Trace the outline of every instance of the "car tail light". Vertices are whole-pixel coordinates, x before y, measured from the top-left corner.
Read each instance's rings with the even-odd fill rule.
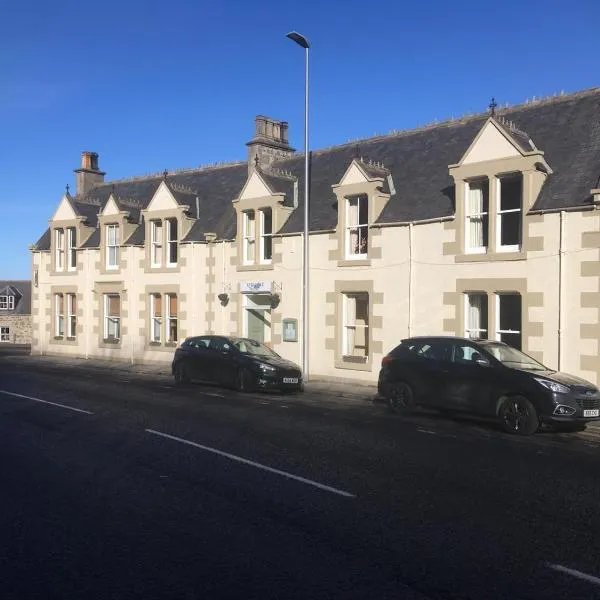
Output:
[[[385,365],[391,364],[393,361],[393,357],[389,355],[387,355],[382,358],[382,363],[381,361],[382,366]]]

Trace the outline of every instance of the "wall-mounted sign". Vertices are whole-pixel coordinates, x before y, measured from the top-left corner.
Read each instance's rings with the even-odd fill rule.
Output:
[[[271,293],[272,289],[272,281],[252,281],[250,282],[240,282],[240,293]]]
[[[282,319],[283,329],[283,342],[298,342],[297,335],[297,319],[287,318]]]

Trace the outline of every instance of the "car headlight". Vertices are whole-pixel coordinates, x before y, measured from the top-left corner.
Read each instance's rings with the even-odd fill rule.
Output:
[[[546,388],[550,390],[555,393],[565,394],[571,392],[570,388],[557,382],[546,379],[540,378],[535,378],[536,381]]]
[[[276,370],[276,368],[270,365],[263,363],[259,363],[259,367],[263,373],[274,373]]]

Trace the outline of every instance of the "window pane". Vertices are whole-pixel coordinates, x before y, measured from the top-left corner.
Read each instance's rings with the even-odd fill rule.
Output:
[[[358,225],[359,212],[358,211],[358,198],[349,198],[348,201],[348,226],[354,226]]]
[[[178,340],[177,327],[177,320],[175,319],[169,319],[169,324],[168,341],[172,342],[176,342]]]
[[[520,211],[500,215],[501,221],[500,230],[501,228],[501,245],[519,245],[521,240],[521,212]]]
[[[522,176],[512,176],[510,177],[502,177],[500,180],[500,210],[521,209],[522,191]]]
[[[358,216],[359,220],[359,224],[368,224],[368,200],[366,196],[362,196],[358,199],[359,203],[359,214]]]
[[[249,237],[254,235],[254,211],[249,211],[244,213],[245,217],[245,235]]]
[[[522,348],[521,333],[501,333],[499,337],[501,341],[519,350],[523,349]]]
[[[272,213],[271,209],[263,209],[263,234],[272,234]]]
[[[172,317],[176,317],[177,315],[177,297],[175,294],[171,294],[168,298],[169,298],[169,316]]]
[[[488,299],[487,294],[476,293],[472,294],[468,294],[466,299],[467,303],[466,326],[466,336],[474,339],[478,338],[487,339],[488,307]]]
[[[111,316],[120,316],[120,297],[117,295],[109,295],[108,298],[108,314]]]
[[[159,221],[153,221],[153,241],[159,245],[162,241],[162,223]]]
[[[175,219],[170,219],[166,222],[168,222],[169,234],[169,239],[170,241],[174,241],[178,239],[177,226],[177,220]]]
[[[521,331],[521,321],[522,317],[521,312],[521,296],[517,294],[499,294],[499,331]]]
[[[153,295],[152,296],[152,306],[153,316],[158,317],[162,316],[161,305],[161,295],[159,294],[155,294]]]

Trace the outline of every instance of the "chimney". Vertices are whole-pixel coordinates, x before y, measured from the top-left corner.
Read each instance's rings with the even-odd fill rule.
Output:
[[[295,151],[289,144],[288,139],[288,122],[276,120],[266,116],[258,115],[255,119],[255,133],[253,138],[246,144],[248,147],[248,170],[250,174],[257,165],[260,168],[265,168],[274,162],[291,156]]]
[[[76,196],[80,197],[84,196],[95,186],[104,182],[104,177],[105,173],[100,171],[98,167],[98,153],[95,152],[83,151],[81,155],[81,167],[75,170],[76,176]]]

